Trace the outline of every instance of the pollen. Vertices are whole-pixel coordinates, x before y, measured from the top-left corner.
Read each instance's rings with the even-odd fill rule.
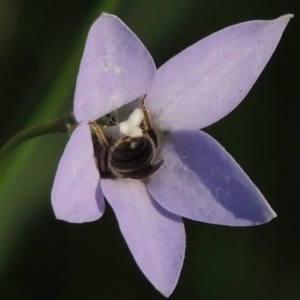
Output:
[[[141,124],[143,120],[143,112],[140,108],[136,108],[138,109],[135,109],[126,121],[120,123],[120,132],[125,135],[127,136],[134,137],[141,137],[143,134],[142,130],[140,127]]]

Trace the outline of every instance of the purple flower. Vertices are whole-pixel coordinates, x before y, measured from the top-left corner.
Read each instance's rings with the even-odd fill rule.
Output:
[[[116,214],[123,235],[139,267],[156,289],[166,296],[171,294],[177,283],[185,255],[185,233],[182,217],[209,223],[233,226],[251,226],[268,222],[276,215],[260,192],[230,155],[211,137],[199,129],[206,127],[227,115],[244,99],[267,63],[276,47],[287,24],[292,15],[286,15],[272,21],[251,21],[228,27],[203,39],[172,58],[157,70],[151,56],[141,42],[121,20],[112,15],[102,14],[90,29],[78,75],[74,103],[74,115],[79,124],[71,136],[59,164],[52,191],[52,203],[56,218],[77,223],[93,221],[100,218],[104,212],[104,195]],[[164,160],[162,166],[149,177],[141,180],[127,178],[101,179],[94,157],[94,150],[89,123],[146,94],[145,104],[149,112],[151,123],[159,135],[159,147],[155,160]]]

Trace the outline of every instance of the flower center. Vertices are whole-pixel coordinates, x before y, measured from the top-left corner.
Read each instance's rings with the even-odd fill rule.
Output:
[[[141,108],[136,108],[126,121],[121,122],[119,126],[120,132],[126,136],[116,139],[106,137],[101,127],[95,122],[91,122],[93,143],[94,147],[94,153],[101,178],[114,178],[118,177],[125,178],[142,179],[149,176],[159,169],[163,162],[162,160],[154,165],[152,165],[158,146],[158,140],[157,135],[151,125],[149,115],[144,103],[145,95],[141,101]]]

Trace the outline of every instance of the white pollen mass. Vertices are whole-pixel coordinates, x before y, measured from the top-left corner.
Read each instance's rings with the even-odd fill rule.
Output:
[[[143,134],[142,129],[138,126],[140,126],[143,120],[143,113],[141,109],[140,108],[136,108],[129,117],[128,120],[120,123],[120,132],[123,134],[127,136],[134,137],[141,137]]]
[[[140,108],[136,108],[138,109],[135,109],[129,117],[127,121],[128,122],[132,125],[135,126],[140,126],[141,123],[143,119],[143,113],[141,109]]]
[[[139,127],[135,127],[133,128],[132,129],[132,130],[130,134],[130,137],[142,137],[143,135],[142,129]]]
[[[120,132],[124,134],[125,135],[130,135],[131,129],[131,127],[129,123],[127,122],[129,121],[123,121],[125,122],[121,122],[120,125]]]

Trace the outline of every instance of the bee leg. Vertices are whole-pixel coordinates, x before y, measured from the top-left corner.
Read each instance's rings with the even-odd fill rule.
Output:
[[[106,138],[100,126],[95,122],[89,122],[89,124],[93,127],[93,131],[92,135],[94,150],[94,154],[96,162],[100,175],[101,178],[109,178],[111,177],[111,173],[108,164],[108,157],[109,149],[110,145],[108,140]]]
[[[153,128],[151,126],[149,115],[145,105],[145,101],[144,101],[147,95],[146,93],[142,98],[141,101],[141,107],[143,114],[144,118],[143,119],[143,128],[146,132],[149,128]]]
[[[154,143],[155,147],[158,148],[158,140],[157,135],[154,129],[152,128],[148,112],[145,105],[145,101],[144,101],[147,95],[146,93],[142,98],[141,101],[141,108],[144,116],[142,126],[141,126],[143,131],[148,134]]]
[[[99,125],[95,122],[89,122],[90,126],[91,124],[92,126],[100,144],[102,144],[104,147],[109,148],[110,146],[110,145],[104,134],[102,130]]]

